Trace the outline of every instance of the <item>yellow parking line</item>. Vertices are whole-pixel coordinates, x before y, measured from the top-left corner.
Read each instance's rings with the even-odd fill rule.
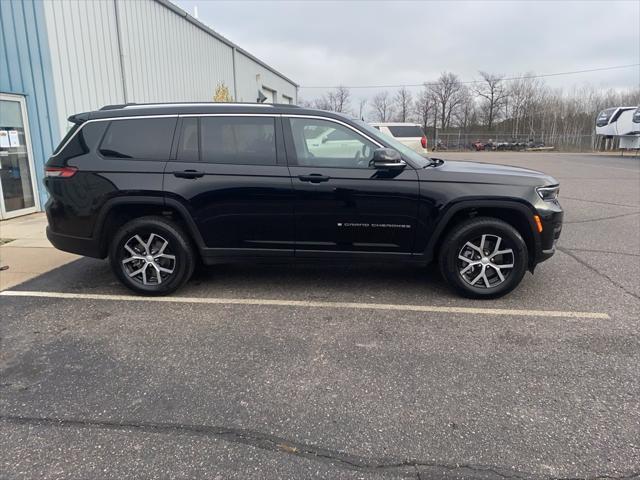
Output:
[[[8,290],[0,292],[0,296],[53,298],[58,299],[73,299],[117,301],[203,304],[230,305],[277,306],[295,307],[356,309],[421,312],[436,313],[457,313],[477,315],[496,315],[550,317],[598,319],[611,319],[607,313],[589,312],[538,310],[527,310],[492,308],[457,307],[402,304],[361,303],[353,302],[333,302],[294,300],[227,298],[189,297],[150,297],[127,295],[96,294]]]

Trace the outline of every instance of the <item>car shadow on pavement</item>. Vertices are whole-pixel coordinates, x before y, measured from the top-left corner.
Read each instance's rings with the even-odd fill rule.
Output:
[[[424,294],[425,290],[448,294],[448,289],[434,265],[426,266],[373,264],[359,265],[331,265],[286,263],[282,264],[248,265],[226,264],[198,267],[191,280],[174,295],[208,296],[213,295],[236,296],[279,296],[283,294],[301,293],[316,298],[328,298],[338,292],[350,292],[367,297],[387,294],[391,301],[394,292],[415,292]],[[120,294],[131,294],[113,275],[107,261],[88,258],[81,258],[11,288],[11,290],[57,292]]]

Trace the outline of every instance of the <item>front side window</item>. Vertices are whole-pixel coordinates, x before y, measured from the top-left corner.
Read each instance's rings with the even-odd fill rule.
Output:
[[[176,118],[140,118],[142,119],[118,120],[112,120],[107,130],[100,146],[100,152],[104,157],[112,158],[165,161],[169,159],[171,146],[176,122]]]
[[[369,164],[373,157],[373,153],[377,146],[351,129],[337,123],[324,120],[308,118],[290,118],[291,127],[298,165],[304,166],[350,168],[369,168]]]
[[[200,117],[200,139],[201,161],[210,163],[251,165],[275,165],[277,161],[275,137],[275,119],[271,117]]]
[[[409,159],[411,163],[420,168],[423,168],[431,164],[431,160],[422,156],[393,137],[393,136],[382,133],[363,121],[357,119],[353,121],[358,124],[360,129],[366,132],[370,136],[398,151],[405,159]]]

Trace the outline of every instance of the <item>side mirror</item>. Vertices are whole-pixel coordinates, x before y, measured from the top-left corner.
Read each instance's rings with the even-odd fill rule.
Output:
[[[406,166],[406,162],[402,158],[400,154],[396,150],[389,148],[381,148],[374,150],[372,159],[370,165],[377,169],[402,169]]]

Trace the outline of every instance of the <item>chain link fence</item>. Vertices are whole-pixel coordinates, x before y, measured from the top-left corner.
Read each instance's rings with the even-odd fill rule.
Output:
[[[430,148],[434,147],[444,150],[509,150],[513,151],[530,150],[551,150],[573,152],[584,152],[596,150],[611,150],[617,148],[616,142],[594,134],[590,135],[556,135],[542,133],[537,135],[521,134],[517,135],[497,133],[492,132],[488,133],[439,132],[430,134],[428,138]]]

